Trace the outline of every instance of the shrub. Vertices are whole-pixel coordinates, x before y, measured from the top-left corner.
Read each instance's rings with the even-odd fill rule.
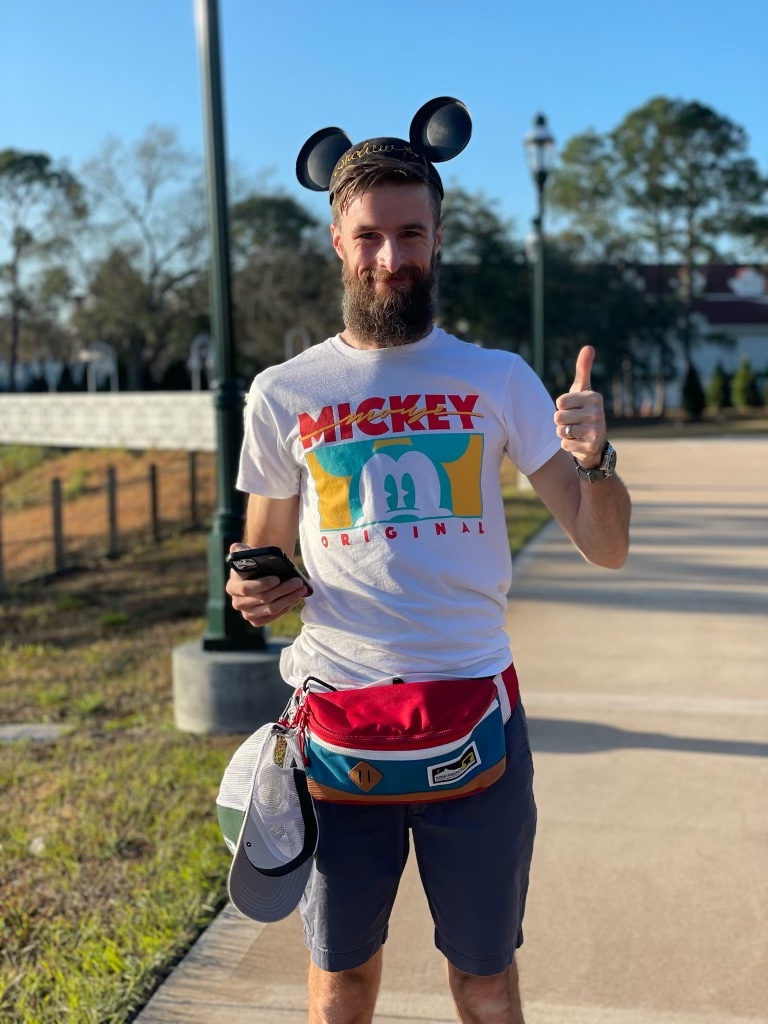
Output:
[[[757,382],[757,377],[750,364],[748,358],[743,356],[739,366],[734,375],[732,383],[733,401],[737,408],[743,409],[756,408],[762,404]]]
[[[718,411],[732,407],[731,390],[731,378],[725,371],[721,363],[718,363],[709,383],[707,390],[707,404],[708,408]]]
[[[689,360],[682,391],[682,407],[691,419],[696,420],[700,419],[706,405],[706,399],[699,375],[693,362]]]

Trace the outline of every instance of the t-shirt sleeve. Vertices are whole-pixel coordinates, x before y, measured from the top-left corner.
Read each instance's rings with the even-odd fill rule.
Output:
[[[257,377],[250,390],[246,403],[244,415],[244,432],[236,487],[240,490],[266,497],[283,498],[293,497],[300,492],[300,469],[287,445],[286,432],[281,433],[275,413],[268,402]]]
[[[505,399],[505,417],[509,439],[508,455],[526,477],[543,466],[561,447],[553,419],[555,408],[553,401],[539,378],[525,361],[518,356],[510,372]]]

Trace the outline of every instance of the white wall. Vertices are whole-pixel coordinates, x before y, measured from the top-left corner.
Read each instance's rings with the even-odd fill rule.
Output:
[[[20,444],[65,447],[214,451],[216,447],[214,406],[212,392],[132,392],[126,393],[0,394],[0,444]]]

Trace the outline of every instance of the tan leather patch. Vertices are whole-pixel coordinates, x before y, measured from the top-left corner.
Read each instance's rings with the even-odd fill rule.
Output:
[[[349,778],[364,792],[368,792],[376,786],[383,776],[375,767],[363,761],[356,764],[348,773]]]

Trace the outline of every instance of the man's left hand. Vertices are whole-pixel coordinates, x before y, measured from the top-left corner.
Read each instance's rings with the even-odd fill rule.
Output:
[[[562,395],[557,399],[554,417],[562,448],[569,452],[587,469],[595,468],[600,464],[606,442],[606,426],[602,395],[591,389],[591,371],[596,352],[592,346],[586,346],[581,349],[577,358],[574,381],[568,393]]]

